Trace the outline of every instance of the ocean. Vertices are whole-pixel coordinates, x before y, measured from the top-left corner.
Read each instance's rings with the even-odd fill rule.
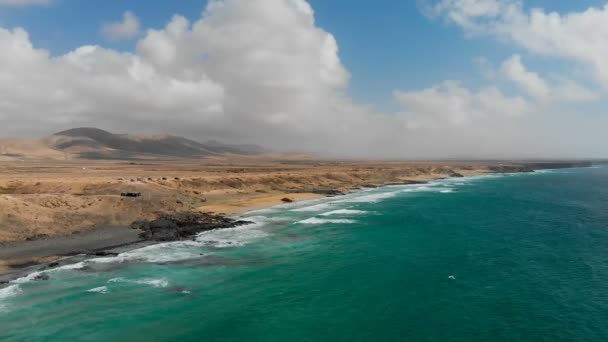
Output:
[[[175,242],[152,246],[113,257],[95,259],[48,271],[49,281],[33,281],[34,274],[0,288],[0,341],[493,341],[608,341],[608,167],[599,167],[543,171],[530,174],[493,175],[443,180],[421,185],[391,186],[251,212],[243,216],[256,223],[247,226],[203,233],[194,241]]]

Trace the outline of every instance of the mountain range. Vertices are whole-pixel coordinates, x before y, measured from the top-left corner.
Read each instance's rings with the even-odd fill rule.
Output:
[[[266,152],[263,148],[255,145],[246,145],[228,144],[212,140],[200,142],[182,137],[165,134],[161,135],[139,135],[117,134],[96,128],[74,128],[53,134],[40,140],[18,139],[0,139],[0,160],[29,159],[48,159],[52,160],[83,159],[131,160],[144,159],[196,159],[229,155],[258,155]]]

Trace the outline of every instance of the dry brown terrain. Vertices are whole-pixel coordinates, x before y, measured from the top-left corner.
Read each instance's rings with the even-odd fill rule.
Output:
[[[66,235],[96,227],[129,224],[137,219],[150,218],[158,213],[193,210],[233,214],[257,208],[280,204],[285,197],[294,200],[308,199],[323,195],[328,190],[349,190],[364,187],[448,177],[456,173],[465,174],[489,172],[488,167],[472,163],[398,162],[255,161],[245,158],[238,161],[209,160],[202,162],[178,162],[154,161],[142,163],[89,161],[0,162],[0,241],[15,241],[48,236]],[[143,197],[135,198],[120,197],[121,192],[141,192]]]

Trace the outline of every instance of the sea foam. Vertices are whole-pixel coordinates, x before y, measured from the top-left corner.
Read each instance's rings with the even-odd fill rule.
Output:
[[[322,211],[330,208],[334,204],[330,202],[326,203],[322,203],[304,207],[293,209],[290,211],[297,212],[311,212]]]
[[[251,220],[255,223],[235,228],[219,229],[201,233],[197,236],[196,241],[206,246],[217,248],[223,248],[247,245],[255,240],[269,236],[269,234],[256,228],[263,226],[267,223],[267,219],[263,216],[245,218]]]
[[[98,287],[87,290],[86,292],[96,293],[105,294],[109,291],[108,290],[107,286],[100,286],[102,287]]]
[[[351,224],[356,222],[356,221],[348,219],[324,219],[313,217],[314,218],[309,218],[305,220],[299,221],[296,223],[307,224]]]
[[[6,305],[4,301],[17,295],[22,292],[21,288],[17,285],[10,285],[10,286],[0,289],[0,312],[5,311],[6,307]]]
[[[133,261],[137,262],[162,263],[194,259],[200,258],[202,254],[200,248],[205,247],[224,248],[245,245],[255,239],[266,237],[268,234],[255,228],[265,225],[268,220],[265,216],[253,216],[245,219],[254,223],[234,228],[212,230],[198,234],[194,241],[179,241],[162,243],[144,247],[130,251],[122,253],[115,257],[99,258],[88,260],[93,263],[116,263]]]
[[[378,193],[360,196],[350,198],[343,200],[343,202],[358,203],[375,203],[381,201],[381,200],[393,197],[396,195],[396,192],[386,192],[384,193]]]
[[[138,284],[147,285],[158,288],[163,288],[168,287],[169,283],[166,279],[162,278],[154,279],[156,278],[136,279],[128,279],[120,277],[116,278],[113,278],[109,280],[108,279],[108,283],[125,283]]]
[[[42,271],[34,272],[29,274],[25,276],[11,281],[10,284],[21,284],[26,283],[32,281],[37,277],[44,274],[51,274],[66,270],[82,269],[87,261],[77,262],[79,263],[70,264]]]
[[[335,210],[321,214],[320,215],[320,216],[324,216],[343,215],[362,215],[367,213],[366,211],[349,209],[338,209],[340,210]]]
[[[21,288],[17,285],[10,285],[10,286],[0,289],[0,301],[17,295],[18,294],[22,292]]]

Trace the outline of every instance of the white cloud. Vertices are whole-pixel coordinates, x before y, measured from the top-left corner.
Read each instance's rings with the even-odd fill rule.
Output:
[[[565,79],[553,81],[551,86],[538,74],[534,72],[528,71],[522,63],[520,56],[516,54],[504,61],[501,67],[501,73],[509,80],[513,82],[529,95],[542,102],[581,102],[592,101],[598,99],[599,95],[571,80]]]
[[[46,50],[34,49],[26,32],[22,29],[8,30],[0,29],[0,48],[4,53],[0,55],[0,63],[3,71],[0,75],[0,91],[3,95],[0,101],[0,112],[4,114],[2,129],[3,133],[37,132],[90,123],[107,125],[115,129],[132,128],[144,122],[157,126],[172,120],[192,120],[194,124],[201,124],[204,120],[222,114],[223,87],[202,74],[187,79],[159,71],[139,56],[114,51],[96,46],[83,46],[65,55],[51,58]]]
[[[488,87],[476,92],[464,87],[457,81],[449,80],[427,89],[407,92],[399,91],[395,92],[396,99],[420,122],[437,122],[441,124],[447,122],[457,125],[471,124],[480,119],[494,119],[495,116],[512,117],[520,116],[530,111],[529,105],[526,100],[520,97],[508,97],[495,87]]]
[[[119,40],[130,39],[138,35],[140,29],[140,25],[139,20],[136,15],[129,11],[124,12],[122,21],[109,23],[103,25],[102,29],[102,33],[106,39],[113,40]]]
[[[441,15],[464,28],[469,34],[480,35],[489,34],[514,43],[536,54],[576,61],[588,67],[592,76],[608,86],[608,21],[608,4],[600,8],[591,7],[584,11],[562,14],[555,12],[548,12],[538,8],[526,10],[520,0],[442,0],[432,8],[431,12],[435,15]]]
[[[0,0],[0,6],[13,6],[17,7],[20,6],[41,5],[47,5],[51,3],[51,0]]]
[[[118,131],[165,131],[203,139],[211,137],[260,143],[284,148],[319,149],[333,141],[333,150],[347,149],[351,139],[339,147],[334,132],[363,132],[367,129],[386,124],[364,108],[352,104],[345,92],[350,76],[339,59],[337,43],[333,36],[315,25],[312,9],[305,0],[210,1],[202,18],[192,23],[177,15],[162,29],[148,31],[138,43],[135,54],[123,53],[97,46],[84,46],[64,55],[51,57],[47,51],[34,48],[25,29],[0,30],[0,94],[0,112],[4,119],[0,134],[46,133],[71,126],[92,125]],[[361,134],[358,141],[364,147],[375,133]]]
[[[521,57],[518,55],[514,55],[503,63],[501,69],[502,74],[522,88],[528,94],[536,98],[545,99],[549,96],[549,88],[545,82],[537,73],[531,72],[525,69],[521,62]]]
[[[283,150],[301,150],[357,157],[496,157],[521,153],[522,148],[514,143],[538,138],[538,123],[528,126],[530,120],[537,120],[534,104],[519,96],[507,96],[493,85],[474,91],[455,81],[447,81],[428,89],[396,92],[396,98],[406,108],[400,113],[382,113],[358,104],[347,95],[350,75],[340,60],[338,44],[334,36],[316,25],[313,8],[304,0],[211,0],[201,18],[192,22],[176,14],[164,28],[148,29],[137,43],[134,53],[125,53],[99,46],[85,45],[63,55],[51,56],[48,51],[34,47],[24,29],[0,29],[0,135],[41,135],[75,126],[95,126],[117,132],[151,133],[168,132],[203,140],[211,138],[234,142],[258,143]],[[489,10],[483,6],[469,12],[475,15]],[[569,93],[573,94],[578,85],[571,83]]]

